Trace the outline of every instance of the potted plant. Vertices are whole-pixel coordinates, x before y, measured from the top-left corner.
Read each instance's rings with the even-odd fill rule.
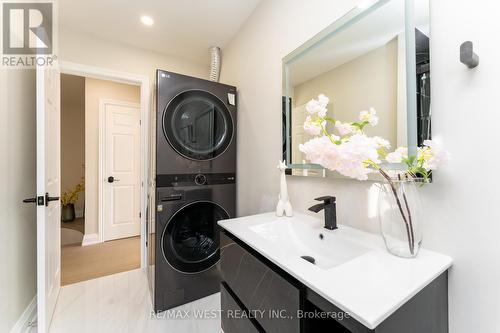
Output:
[[[84,191],[85,185],[84,178],[82,178],[80,182],[72,189],[64,192],[61,199],[62,208],[61,211],[61,220],[64,222],[70,222],[75,220],[75,208],[74,206],[78,199],[80,193]]]
[[[298,147],[308,160],[345,176],[361,180],[367,180],[370,173],[379,173],[385,181],[380,185],[379,202],[379,217],[382,235],[389,253],[403,257],[415,257],[418,253],[422,239],[420,215],[420,203],[417,187],[428,182],[430,172],[442,165],[447,161],[449,154],[440,147],[436,142],[429,140],[424,141],[423,147],[418,147],[416,156],[408,156],[408,148],[400,147],[389,153],[390,143],[386,139],[376,136],[370,137],[365,134],[364,129],[368,126],[376,126],[379,120],[373,107],[367,111],[361,111],[357,122],[344,123],[327,116],[328,97],[322,94],[308,102],[306,108],[308,115],[304,124],[304,130],[315,137]],[[395,163],[401,163],[406,167],[402,170],[390,168]],[[328,122],[333,126],[333,132],[327,129]]]

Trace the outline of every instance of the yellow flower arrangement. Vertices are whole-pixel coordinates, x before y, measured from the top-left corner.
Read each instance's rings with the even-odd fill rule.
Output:
[[[65,191],[62,196],[61,203],[63,206],[67,206],[67,205],[76,203],[78,199],[80,193],[84,191],[85,187],[85,181],[83,177],[82,176],[80,183],[79,183],[71,190]]]

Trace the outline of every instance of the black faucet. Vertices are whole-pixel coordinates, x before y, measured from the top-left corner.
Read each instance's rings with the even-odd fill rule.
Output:
[[[316,213],[324,209],[325,214],[325,224],[324,226],[326,229],[333,230],[337,229],[336,212],[336,198],[331,196],[324,196],[314,199],[318,201],[323,201],[323,203],[317,204],[307,209]]]

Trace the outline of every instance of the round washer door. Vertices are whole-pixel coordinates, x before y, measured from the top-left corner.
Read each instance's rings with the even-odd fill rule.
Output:
[[[171,100],[164,111],[163,116],[163,128],[164,134],[172,147],[180,154],[187,158],[195,160],[207,160],[212,159],[223,153],[232,141],[233,133],[233,123],[230,112],[222,101],[214,95],[206,91],[200,90],[189,90],[179,94]]]
[[[228,214],[223,208],[216,204],[211,202],[200,201],[189,204],[183,207],[172,216],[168,222],[162,236],[162,248],[164,256],[168,263],[175,269],[181,272],[188,273],[194,273],[203,271],[215,265],[219,260],[220,255],[219,248],[219,234],[217,224],[219,220],[230,218]]]

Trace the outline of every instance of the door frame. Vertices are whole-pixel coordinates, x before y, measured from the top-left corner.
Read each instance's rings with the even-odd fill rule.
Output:
[[[61,74],[67,74],[98,79],[128,84],[135,85],[140,87],[140,114],[141,124],[140,129],[141,145],[141,160],[140,164],[141,184],[141,220],[141,268],[147,268],[147,258],[146,243],[147,239],[146,230],[146,211],[148,191],[150,179],[149,175],[150,145],[150,131],[151,89],[150,77],[146,76],[111,70],[103,68],[82,64],[64,61],[59,61]],[[99,224],[99,232],[102,236],[102,228]]]
[[[104,186],[103,181],[104,181],[106,172],[105,167],[106,165],[105,160],[106,156],[105,145],[106,108],[109,104],[122,106],[136,108],[140,108],[140,104],[132,102],[116,100],[115,99],[99,98],[99,109],[98,122],[99,126],[98,133],[98,194],[99,201],[98,208],[98,236],[100,243],[104,242]],[[142,209],[141,211],[141,220],[142,218]],[[141,197],[142,199],[142,192]]]

